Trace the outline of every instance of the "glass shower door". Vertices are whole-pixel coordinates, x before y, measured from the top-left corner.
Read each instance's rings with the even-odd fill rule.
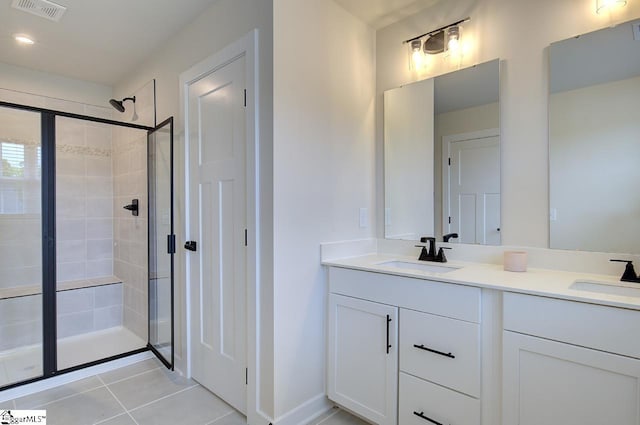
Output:
[[[40,377],[44,374],[43,359],[43,255],[42,240],[43,236],[41,113],[0,107],[0,388]]]
[[[173,118],[169,118],[149,133],[148,140],[149,240],[149,345],[151,349],[169,368],[173,368],[174,346],[174,330],[173,326],[174,318],[174,266],[175,240],[173,220]]]

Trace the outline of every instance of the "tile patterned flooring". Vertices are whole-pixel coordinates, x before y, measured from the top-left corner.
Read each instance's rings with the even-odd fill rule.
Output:
[[[128,366],[27,396],[0,403],[0,409],[46,409],[48,425],[88,425],[92,424],[111,425],[246,425],[246,418],[224,402],[194,381],[187,379],[169,371],[157,359],[149,359]],[[364,422],[344,411],[334,408],[307,425],[368,425]]]

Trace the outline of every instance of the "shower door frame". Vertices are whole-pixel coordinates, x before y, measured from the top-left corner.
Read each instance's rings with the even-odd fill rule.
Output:
[[[41,118],[41,184],[42,254],[42,324],[43,372],[41,376],[21,381],[0,387],[1,391],[50,378],[62,374],[82,369],[150,350],[156,355],[156,351],[151,349],[148,335],[147,346],[134,350],[59,370],[57,368],[57,297],[56,224],[56,117],[68,118],[147,131],[147,145],[148,137],[157,127],[151,127],[130,123],[26,105],[0,101],[0,107],[39,113]],[[172,182],[172,201],[173,199],[173,180]],[[172,310],[174,295],[172,291]],[[174,319],[172,314],[172,329]]]

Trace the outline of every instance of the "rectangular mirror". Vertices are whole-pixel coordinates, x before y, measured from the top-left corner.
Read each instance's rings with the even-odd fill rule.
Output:
[[[495,245],[500,245],[500,168],[499,59],[386,91],[384,97],[385,218],[385,238],[390,239],[418,240],[425,236],[433,236],[442,241],[448,234],[458,234],[448,242]]]
[[[638,254],[640,250],[640,193],[637,186],[640,181],[640,31],[640,19],[552,44],[549,49],[550,59],[549,132],[550,151],[550,248]]]

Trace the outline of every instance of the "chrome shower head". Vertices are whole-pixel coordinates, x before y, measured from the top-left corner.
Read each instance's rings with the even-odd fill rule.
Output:
[[[134,107],[135,105],[136,97],[134,96],[132,97],[127,97],[119,101],[115,99],[110,99],[109,102],[113,108],[120,112],[121,113],[125,112],[124,102],[128,100],[130,100],[134,103]]]

